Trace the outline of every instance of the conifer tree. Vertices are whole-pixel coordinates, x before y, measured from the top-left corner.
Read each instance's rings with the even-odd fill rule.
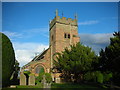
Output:
[[[95,54],[91,49],[92,48],[86,47],[83,45],[79,43],[75,44],[77,45],[71,45],[71,48],[70,49],[66,48],[65,49],[62,53],[57,53],[56,55],[57,59],[55,61],[54,59],[55,67],[53,68],[57,69],[57,71],[62,73],[64,78],[69,81],[70,79],[71,81],[71,76],[72,78],[72,75],[75,80],[75,82],[79,82],[77,81],[80,80],[82,81],[83,77],[84,74],[90,70],[92,70],[92,62],[94,62],[97,56]]]

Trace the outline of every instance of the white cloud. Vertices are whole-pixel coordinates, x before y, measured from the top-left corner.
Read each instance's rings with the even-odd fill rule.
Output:
[[[46,45],[38,43],[24,43],[17,42],[13,43],[13,46],[15,50],[16,59],[19,61],[21,67],[29,62],[35,57],[35,53],[36,53],[40,54],[43,50],[48,48],[48,45]]]
[[[79,22],[78,25],[90,25],[99,23],[99,21],[97,20],[91,20],[89,21]]]
[[[21,38],[23,35],[20,33],[7,31],[3,31],[4,34],[6,35],[10,38],[17,37],[17,38]]]
[[[49,29],[47,25],[46,27],[35,28],[31,29],[27,29],[23,30],[20,32],[14,32],[9,30],[5,30],[2,32],[6,35],[12,40],[20,38],[27,38],[27,39],[35,36],[38,35],[44,36],[48,38]],[[16,29],[16,31],[17,31],[17,30]]]
[[[110,37],[113,37],[112,33],[104,33],[102,34],[79,34],[80,36],[80,42],[84,44],[85,45],[90,46],[88,47],[92,47],[92,48],[96,53],[97,55],[101,49],[102,47],[104,49],[108,44],[109,46],[110,41]]]

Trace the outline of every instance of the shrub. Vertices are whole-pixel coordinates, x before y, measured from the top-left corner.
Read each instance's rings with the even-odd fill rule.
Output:
[[[38,77],[36,77],[36,79],[35,83],[37,84],[43,80],[43,75],[45,75],[46,82],[49,83],[52,81],[52,78],[50,73],[40,73]]]
[[[109,82],[112,77],[112,73],[105,73],[104,76],[104,82]]]
[[[89,81],[92,79],[91,74],[91,72],[87,72],[84,76],[84,80]]]
[[[99,71],[97,71],[95,72],[96,76],[96,81],[99,83],[103,83],[103,74]]]
[[[52,78],[50,73],[45,73],[45,77],[47,82],[48,83],[52,82]]]

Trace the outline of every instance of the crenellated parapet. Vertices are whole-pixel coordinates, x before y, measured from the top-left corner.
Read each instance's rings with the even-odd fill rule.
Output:
[[[77,19],[73,19],[64,17],[60,18],[60,16],[55,16],[55,17],[50,23],[50,29],[57,23],[62,24],[74,26],[78,26]]]

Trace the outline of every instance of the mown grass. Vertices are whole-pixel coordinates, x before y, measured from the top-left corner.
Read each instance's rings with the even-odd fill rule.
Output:
[[[80,84],[68,83],[61,84],[53,83],[51,86],[51,88],[60,88],[65,89],[63,88],[70,89],[71,89],[74,90],[75,88],[83,90],[88,89],[92,89],[100,90],[104,89],[98,86],[93,86],[95,85],[91,86],[93,85]],[[74,89],[72,89],[72,88],[73,88]]]
[[[52,83],[51,86],[51,90],[62,90],[60,89],[64,90],[62,89],[67,90],[77,90],[75,89],[80,90],[86,90],[90,89],[95,90],[103,90],[105,89],[99,86],[93,85],[80,84],[68,83],[60,83],[62,84],[58,83],[60,84],[56,83]],[[22,89],[34,90],[32,89],[37,90],[39,89],[40,90],[44,87],[42,87],[42,84],[41,84],[33,86],[29,85],[20,85],[16,86],[15,90],[17,89],[20,90],[18,89],[24,90]],[[5,88],[5,90],[6,90],[6,89]]]
[[[29,85],[23,86],[25,85],[19,85],[15,88],[42,88],[42,86],[37,86],[39,85],[33,86]]]

